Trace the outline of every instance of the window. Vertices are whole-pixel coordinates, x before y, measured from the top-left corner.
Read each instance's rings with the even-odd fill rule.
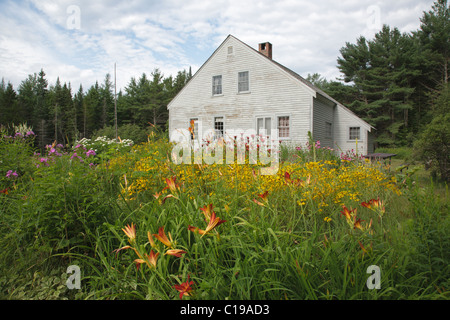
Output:
[[[223,137],[224,133],[224,118],[222,117],[215,117],[214,120],[214,127],[216,135],[216,139],[217,138]]]
[[[228,49],[228,55],[232,55],[233,53],[233,46],[229,46]]]
[[[249,72],[247,71],[243,72],[239,72],[238,75],[238,92],[244,92],[249,91]]]
[[[325,122],[325,137],[328,138],[332,138],[332,123],[330,122]]]
[[[218,76],[213,76],[212,83],[212,94],[214,95],[218,95],[222,94],[222,76],[220,75]]]
[[[262,118],[257,118],[257,132],[258,136],[260,134],[260,130],[265,129],[266,131],[266,135],[270,136],[271,134],[271,118],[269,117],[264,118],[260,117]]]
[[[349,140],[356,140],[356,139],[360,140],[360,127],[350,127],[349,130]]]
[[[279,134],[279,138],[289,138],[290,131],[289,120],[289,116],[281,116],[279,117],[278,118],[278,124]]]
[[[191,118],[190,121],[189,126],[189,130],[191,134],[191,139],[193,140],[198,138],[198,118]]]

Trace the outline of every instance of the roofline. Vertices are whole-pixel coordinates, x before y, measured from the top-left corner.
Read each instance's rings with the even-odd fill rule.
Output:
[[[376,129],[368,123],[362,119],[349,109],[345,106],[330,96],[322,90],[301,76],[297,73],[286,67],[280,63],[268,57],[254,48],[230,34],[229,34],[216,49],[210,56],[194,74],[191,79],[193,79],[223,45],[227,40],[231,37],[236,40],[243,44],[266,59],[271,62],[285,72],[295,79],[299,81],[308,87],[314,94],[314,96],[318,94],[329,100],[345,110],[354,116],[362,122],[371,129]],[[187,86],[189,81],[183,88],[169,103],[167,107],[169,110],[172,103],[180,94]]]
[[[167,106],[168,111],[169,110],[171,106],[172,102],[174,102],[178,97],[185,89],[188,85],[189,83],[201,70],[211,59],[215,54],[223,45],[230,37],[236,38],[230,34],[222,41],[222,42],[214,51],[209,57],[200,67],[194,74],[191,78],[177,94],[169,103]]]

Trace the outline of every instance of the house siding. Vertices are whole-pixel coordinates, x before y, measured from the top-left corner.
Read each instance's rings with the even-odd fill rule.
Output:
[[[194,76],[187,85],[169,105],[169,132],[179,129],[189,127],[189,118],[198,118],[202,123],[203,131],[214,128],[214,116],[224,116],[224,129],[239,129],[243,130],[256,129],[256,117],[271,117],[273,130],[277,125],[277,116],[290,116],[290,137],[288,141],[299,143],[306,143],[311,121],[310,117],[311,91],[298,84],[296,80],[272,63],[268,59],[230,36]],[[238,93],[238,72],[249,71],[249,92],[243,93]],[[222,75],[222,94],[218,96],[212,96],[212,77],[216,75]],[[228,55],[228,46],[233,46],[233,55]]]
[[[344,108],[338,105],[335,110],[334,117],[334,124],[335,122],[334,131],[335,144],[334,148],[337,148],[339,152],[344,152],[353,150],[358,152],[358,154],[365,155],[369,152],[369,133],[370,127],[367,126],[367,124]],[[357,142],[349,139],[349,127],[360,127],[360,134],[361,138]]]
[[[320,141],[321,147],[328,147],[332,148],[334,143],[333,136],[333,131],[331,136],[326,134],[326,122],[331,123],[333,129],[334,125],[334,110],[335,104],[324,98],[318,95],[313,101],[313,137],[315,141]]]

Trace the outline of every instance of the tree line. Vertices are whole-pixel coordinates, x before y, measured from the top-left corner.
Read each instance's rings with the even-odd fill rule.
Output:
[[[308,75],[307,79],[322,89],[331,96],[342,103],[375,128],[376,142],[378,147],[391,147],[412,146],[420,133],[432,122],[433,117],[444,115],[449,112],[448,106],[442,109],[444,113],[436,115],[434,104],[438,101],[446,101],[436,97],[448,91],[449,63],[450,16],[447,0],[439,0],[434,3],[430,11],[423,13],[419,29],[410,33],[401,33],[398,28],[385,25],[371,40],[361,36],[353,43],[347,43],[341,49],[336,63],[343,77],[338,81],[329,81],[318,74]]]
[[[423,13],[419,29],[410,33],[401,33],[398,28],[385,25],[371,40],[361,36],[353,43],[347,43],[341,48],[337,66],[342,75],[341,79],[328,81],[318,74],[308,75],[308,79],[376,128],[376,147],[389,147],[412,146],[419,135],[431,124],[434,117],[442,117],[435,110],[443,110],[444,116],[449,110],[445,105],[441,108],[434,108],[435,101],[446,101],[437,97],[448,88],[450,22],[447,0],[437,0],[429,11]],[[109,73],[101,84],[97,82],[85,92],[81,84],[74,94],[70,84],[62,84],[58,78],[54,85],[49,85],[43,70],[30,76],[19,85],[16,93],[11,83],[0,82],[0,123],[4,125],[10,123],[28,123],[39,137],[37,143],[41,147],[55,140],[62,143],[69,143],[76,139],[92,136],[95,132],[114,125],[114,88]],[[117,94],[118,126],[133,126],[140,129],[151,123],[165,131],[168,117],[167,104],[183,87],[192,76],[190,69],[181,71],[174,77],[166,77],[156,68],[150,75],[144,73],[138,78],[132,78],[127,86]]]
[[[36,145],[41,148],[55,141],[65,144],[69,144],[84,137],[89,138],[97,132],[106,128],[115,127],[115,109],[117,108],[117,127],[130,126],[138,129],[148,127],[150,123],[164,132],[168,118],[167,104],[184,86],[192,76],[191,69],[179,71],[175,77],[164,77],[159,69],[154,69],[149,76],[145,72],[138,78],[133,77],[124,89],[119,91],[115,100],[114,87],[110,74],[106,74],[102,83],[95,82],[86,92],[81,84],[78,90],[73,94],[70,83],[62,84],[58,76],[55,85],[49,85],[45,72],[41,69],[39,73],[34,73],[21,82],[16,91],[10,82],[6,83],[3,78],[0,84],[0,124],[5,125],[25,123],[32,128],[37,137]]]

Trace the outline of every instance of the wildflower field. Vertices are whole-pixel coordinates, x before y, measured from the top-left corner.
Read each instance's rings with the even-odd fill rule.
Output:
[[[34,132],[28,131],[14,135],[2,132],[0,138],[0,285],[1,299],[89,299],[216,300],[381,299],[449,299],[450,259],[449,211],[448,190],[440,185],[439,197],[432,182],[426,185],[415,183],[413,175],[394,170],[382,163],[367,161],[355,155],[336,156],[316,143],[308,149],[281,147],[279,170],[273,175],[261,175],[257,164],[175,164],[171,158],[172,145],[164,137],[150,136],[148,142],[136,146],[131,142],[102,139],[77,141],[72,146],[50,145],[41,152],[33,149]],[[77,289],[69,286],[71,274],[67,270],[69,266],[78,266],[81,273]],[[379,274],[372,273],[374,265]]]

